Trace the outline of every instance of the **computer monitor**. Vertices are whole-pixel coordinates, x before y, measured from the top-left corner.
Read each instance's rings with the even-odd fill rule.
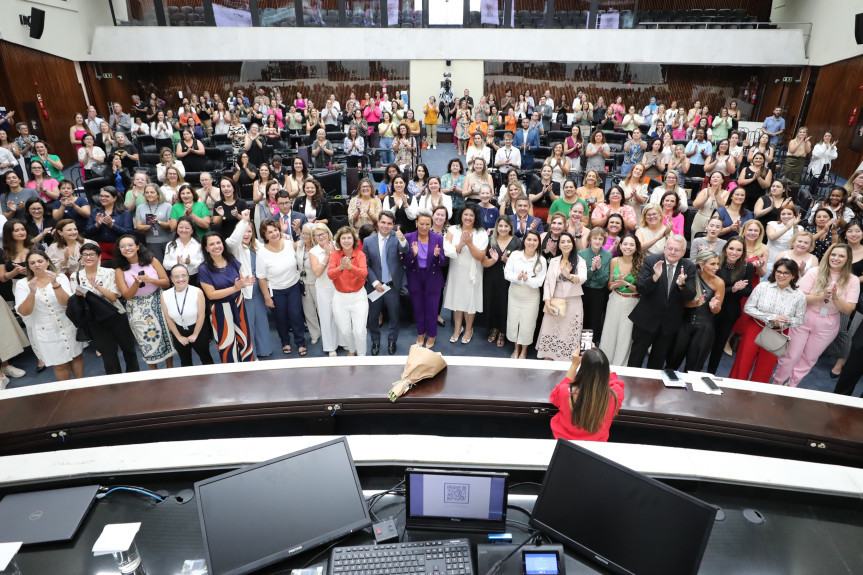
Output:
[[[346,439],[342,438],[195,483],[195,489],[207,563],[210,575],[242,575],[371,525],[369,513]]]
[[[508,473],[431,469],[408,469],[406,471],[406,527],[412,529],[419,529],[476,532],[504,532],[506,525]]]
[[[697,574],[717,512],[716,508],[689,495],[593,453],[568,441],[559,440],[549,465],[529,523],[566,546],[619,574],[640,575]]]

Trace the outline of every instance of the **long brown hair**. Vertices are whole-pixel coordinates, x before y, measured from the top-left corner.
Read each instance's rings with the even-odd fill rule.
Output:
[[[590,433],[596,433],[602,424],[608,409],[608,404],[613,396],[616,406],[616,411],[620,406],[616,394],[609,388],[610,368],[606,355],[598,348],[593,348],[586,351],[583,356],[575,380],[570,386],[570,404],[572,415],[571,424]]]

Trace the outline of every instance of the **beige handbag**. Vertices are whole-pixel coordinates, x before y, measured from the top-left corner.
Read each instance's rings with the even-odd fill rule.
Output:
[[[567,301],[563,298],[558,298],[552,297],[549,301],[549,306],[556,312],[552,315],[560,316],[562,317],[566,315],[567,305]]]
[[[788,352],[790,337],[774,329],[762,324],[761,322],[756,321],[757,325],[762,327],[761,331],[756,337],[754,341],[756,345],[780,358],[784,357]]]

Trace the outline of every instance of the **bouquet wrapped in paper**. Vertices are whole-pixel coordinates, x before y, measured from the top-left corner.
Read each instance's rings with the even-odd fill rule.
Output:
[[[414,344],[410,349],[406,364],[400,380],[394,383],[388,394],[389,398],[393,402],[422,380],[433,377],[443,370],[447,365],[442,354]]]

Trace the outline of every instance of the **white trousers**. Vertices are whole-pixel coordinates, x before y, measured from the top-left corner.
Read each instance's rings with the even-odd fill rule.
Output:
[[[332,308],[336,323],[341,336],[347,343],[349,352],[362,356],[366,356],[367,340],[368,300],[365,290],[361,288],[360,292],[346,293],[335,291],[333,297]]]

